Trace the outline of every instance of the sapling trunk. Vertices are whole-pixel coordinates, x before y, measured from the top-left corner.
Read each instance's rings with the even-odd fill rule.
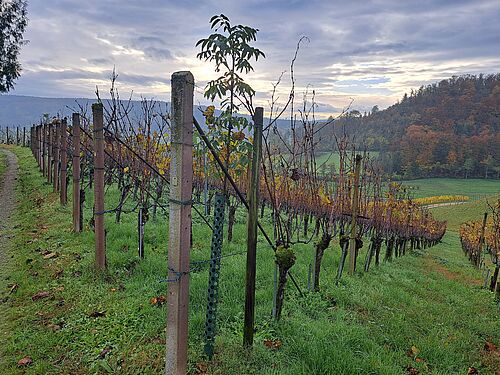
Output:
[[[316,251],[314,269],[314,290],[319,292],[319,285],[321,265],[322,259],[325,251],[328,247],[330,243],[331,239],[331,235],[327,233],[323,233],[321,238],[316,244]]]
[[[278,271],[279,275],[278,280],[278,284],[276,298],[276,320],[279,320],[281,316],[284,298],[284,295],[288,272],[295,263],[296,259],[292,249],[282,246],[278,246],[275,254],[276,258],[276,262],[278,266]]]

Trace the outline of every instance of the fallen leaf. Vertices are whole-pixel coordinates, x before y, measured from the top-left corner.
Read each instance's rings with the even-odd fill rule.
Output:
[[[106,311],[104,310],[100,311],[95,311],[93,312],[88,316],[93,317],[104,317],[106,315]]]
[[[279,349],[282,345],[282,344],[281,340],[275,340],[265,339],[263,343],[267,348],[275,350]]]
[[[162,295],[159,296],[150,298],[150,304],[153,306],[159,306],[163,305],[166,301],[166,296]]]
[[[110,352],[112,348],[111,347],[107,347],[101,351],[99,355],[99,358],[104,359],[109,352]]]
[[[118,290],[115,288],[111,288],[110,290],[111,292],[115,292]]]
[[[467,371],[467,374],[470,375],[477,375],[479,374],[478,369],[473,367],[469,367]]]
[[[407,366],[406,369],[408,375],[419,375],[419,371],[415,368],[411,366]]]
[[[415,361],[418,363],[425,363],[425,360],[419,357],[418,357],[414,359],[416,360]]]
[[[55,258],[59,256],[58,253],[54,252],[50,252],[52,253],[49,253],[43,256],[44,259],[50,259]]]
[[[18,361],[18,366],[29,366],[33,361],[30,357],[26,356]]]
[[[7,286],[10,288],[9,293],[10,294],[14,293],[15,292],[16,292],[19,287],[19,285],[15,283]]]
[[[407,354],[408,357],[414,357],[420,353],[420,351],[417,347],[413,346],[411,346],[411,348],[407,350],[406,354]]]
[[[64,271],[65,270],[61,269],[53,273],[53,277],[54,279],[58,279],[63,275]]]
[[[53,323],[49,324],[48,323],[47,328],[48,328],[53,331],[57,331],[61,329],[61,326],[57,324],[51,324]]]
[[[204,362],[200,362],[196,364],[196,374],[199,375],[204,375],[208,374],[208,367],[206,363]]]
[[[497,351],[497,349],[496,345],[491,342],[486,341],[485,345],[484,346],[484,350],[489,352],[493,352]]]
[[[36,294],[32,296],[32,300],[35,301],[41,299],[46,298],[50,296],[50,292],[42,291],[40,291],[36,293]]]

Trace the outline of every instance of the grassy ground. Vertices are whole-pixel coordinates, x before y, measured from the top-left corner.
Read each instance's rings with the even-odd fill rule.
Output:
[[[481,199],[487,196],[498,194],[500,194],[500,180],[470,179],[433,178],[424,179],[404,181],[403,183],[411,188],[411,191],[416,198],[440,195],[466,195],[473,199]]]
[[[486,341],[500,344],[499,310],[491,293],[480,288],[480,276],[461,253],[458,237],[451,231],[438,246],[373,267],[369,273],[344,278],[338,287],[333,283],[338,262],[339,248],[336,242],[326,251],[323,263],[321,293],[307,293],[301,298],[292,287],[288,286],[282,320],[278,324],[269,319],[272,306],[273,252],[260,238],[257,271],[256,342],[252,355],[241,349],[243,316],[245,256],[223,258],[220,278],[219,329],[214,360],[207,364],[202,355],[208,268],[190,274],[190,372],[206,363],[210,373],[236,374],[407,374],[414,367],[422,373],[445,374],[465,374],[469,365],[478,368],[481,374],[493,374],[500,366],[499,357],[483,350]],[[150,298],[166,293],[166,284],[158,281],[165,278],[166,262],[167,218],[160,217],[146,225],[146,260],[139,260],[136,255],[136,218],[133,214],[125,215],[122,225],[113,224],[112,215],[107,216],[108,271],[98,276],[93,269],[93,236],[88,226],[80,236],[71,232],[71,205],[59,207],[56,196],[40,175],[28,150],[15,149],[20,158],[19,197],[20,205],[16,219],[15,253],[13,259],[16,269],[7,279],[1,279],[0,296],[11,310],[7,320],[11,330],[8,344],[0,348],[0,367],[2,374],[35,373],[49,374],[54,373],[159,373],[163,369],[166,306],[151,306]],[[210,232],[195,216],[192,260],[209,259]],[[292,271],[302,286],[306,284],[308,266],[314,256],[312,245],[296,246],[297,262]],[[234,243],[223,246],[226,254],[244,250],[245,216],[239,211]],[[274,351],[262,344],[264,339],[281,340],[282,346]],[[16,361],[29,355],[34,363],[28,368],[19,368]],[[32,296],[41,291],[50,292],[47,297],[33,300]],[[116,195],[109,190],[107,207],[112,207]],[[15,293],[9,291],[12,284],[19,285]],[[90,218],[90,209],[86,208],[85,217]],[[87,206],[91,207],[91,192]]]
[[[438,207],[431,209],[431,213],[438,219],[447,221],[447,230],[450,231],[458,232],[460,226],[464,221],[471,220],[478,221],[482,220],[484,212],[490,211],[490,210],[487,204],[487,200],[483,199],[483,200],[472,201],[464,204]],[[491,202],[494,201],[493,197],[487,199]]]
[[[316,163],[318,167],[323,166],[335,165],[337,169],[340,163],[340,160],[338,152],[318,152],[316,155]],[[370,150],[369,155],[373,158],[377,157],[378,153],[378,151],[371,151]]]
[[[2,177],[4,172],[5,172],[6,164],[6,156],[1,151],[0,153],[0,182]]]

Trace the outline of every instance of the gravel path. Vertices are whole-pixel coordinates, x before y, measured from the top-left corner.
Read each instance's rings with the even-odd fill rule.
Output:
[[[5,172],[1,178],[0,185],[0,274],[2,274],[6,267],[7,263],[7,256],[10,237],[8,233],[10,226],[9,219],[14,210],[16,202],[14,189],[18,173],[18,166],[17,157],[11,152],[0,147],[0,151],[6,155],[7,165]]]

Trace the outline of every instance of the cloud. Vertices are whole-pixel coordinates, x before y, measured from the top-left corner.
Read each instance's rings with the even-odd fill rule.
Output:
[[[383,108],[393,103],[412,88],[455,75],[471,73],[492,73],[500,71],[500,2],[493,0],[466,1],[462,0],[421,0],[417,2],[394,0],[373,0],[358,2],[323,0],[251,0],[239,3],[232,0],[184,1],[162,0],[87,0],[47,0],[29,2],[29,24],[26,37],[31,42],[23,47],[21,58],[24,71],[16,86],[16,93],[50,96],[76,96],[92,97],[96,86],[105,86],[109,80],[109,73],[115,66],[119,75],[118,84],[122,93],[127,90],[168,100],[170,75],[177,70],[191,70],[196,77],[195,102],[206,103],[201,92],[205,82],[216,77],[212,64],[197,60],[195,42],[210,33],[209,20],[213,14],[224,13],[234,22],[253,26],[260,30],[255,45],[266,53],[266,58],[253,63],[256,71],[248,75],[247,80],[257,91],[256,104],[268,106],[274,84],[282,72],[287,71],[276,93],[282,102],[287,100],[290,88],[290,63],[300,37],[307,34],[309,42],[302,43],[294,68],[297,102],[301,101],[303,91],[314,89],[320,112],[326,116],[344,107],[354,98],[354,105],[368,109],[376,104]]]

